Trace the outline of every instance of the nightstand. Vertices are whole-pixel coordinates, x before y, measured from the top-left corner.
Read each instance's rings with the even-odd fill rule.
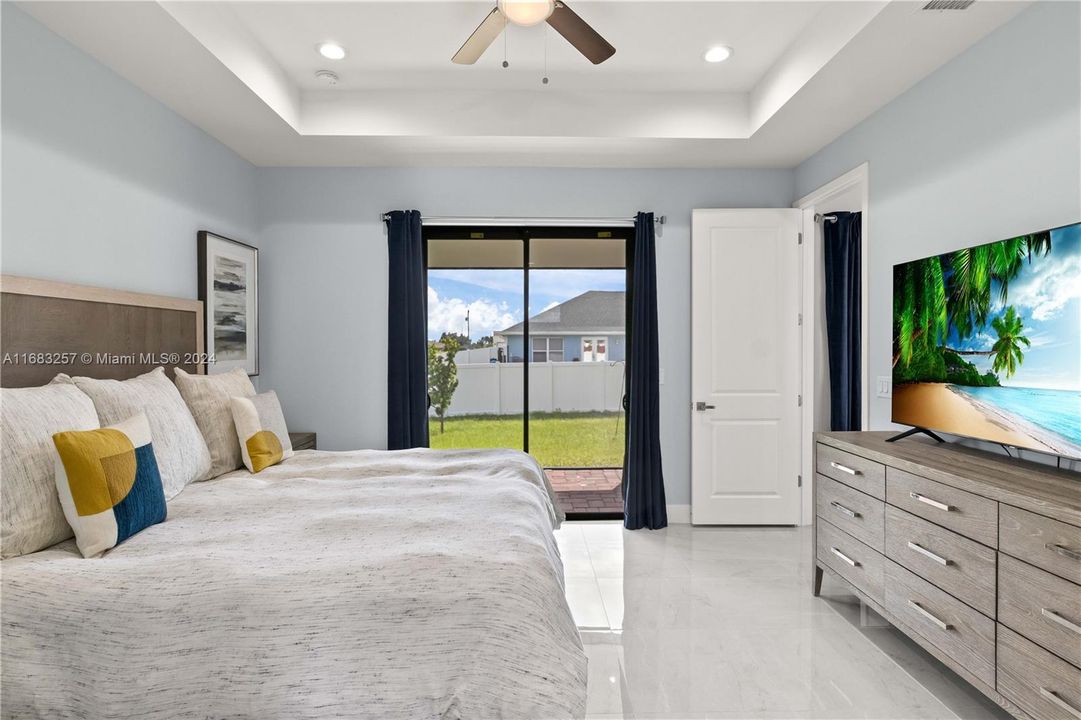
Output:
[[[316,433],[312,432],[290,432],[289,436],[293,451],[299,450],[316,449]]]

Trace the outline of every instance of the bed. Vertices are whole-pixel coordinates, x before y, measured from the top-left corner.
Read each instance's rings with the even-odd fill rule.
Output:
[[[168,521],[145,530],[97,559],[82,559],[73,540],[2,562],[2,715],[6,718],[561,718],[585,715],[586,658],[565,598],[562,566],[552,530],[562,521],[544,473],[528,455],[512,451],[379,451],[331,452],[307,450],[255,476],[243,470],[189,486],[168,503]]]

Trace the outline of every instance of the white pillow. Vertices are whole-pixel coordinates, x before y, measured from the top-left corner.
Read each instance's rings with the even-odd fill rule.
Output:
[[[175,367],[175,383],[199,428],[208,448],[212,462],[208,477],[215,477],[242,467],[243,460],[237,432],[230,405],[230,397],[250,397],[256,395],[256,391],[246,372],[239,368],[223,373],[211,375],[193,375]]]
[[[278,399],[274,390],[248,398],[234,397],[231,401],[232,414],[235,422],[244,463],[248,470],[255,473],[293,456],[293,452],[284,416]]]
[[[58,376],[58,380],[66,380],[73,383],[93,400],[101,426],[114,425],[142,412],[147,416],[166,500],[173,498],[189,483],[207,478],[211,465],[210,452],[192,416],[177,389],[165,374],[164,368],[159,367],[150,372],[124,381]]]
[[[53,433],[73,430],[90,430],[100,427],[92,400],[73,385],[54,383],[46,386],[26,388],[6,388],[0,391],[0,538],[0,556],[8,558],[38,551],[71,537],[73,532],[64,515],[57,493],[54,477],[54,458]]]

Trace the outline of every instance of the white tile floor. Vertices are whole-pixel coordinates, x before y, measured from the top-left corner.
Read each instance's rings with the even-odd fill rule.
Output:
[[[1002,719],[1010,717],[870,611],[861,613],[859,602],[828,576],[820,599],[810,595],[810,529],[692,528],[683,524],[660,531],[625,532],[618,522],[570,523],[556,532],[565,565],[568,601],[582,633],[590,663],[588,709],[590,718],[874,718],[902,720],[931,718]]]

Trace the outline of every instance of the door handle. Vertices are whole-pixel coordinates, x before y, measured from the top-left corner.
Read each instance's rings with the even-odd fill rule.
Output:
[[[699,412],[703,412],[709,409],[715,409],[716,406],[712,404],[707,404],[706,402],[698,401],[695,405],[695,409]]]

